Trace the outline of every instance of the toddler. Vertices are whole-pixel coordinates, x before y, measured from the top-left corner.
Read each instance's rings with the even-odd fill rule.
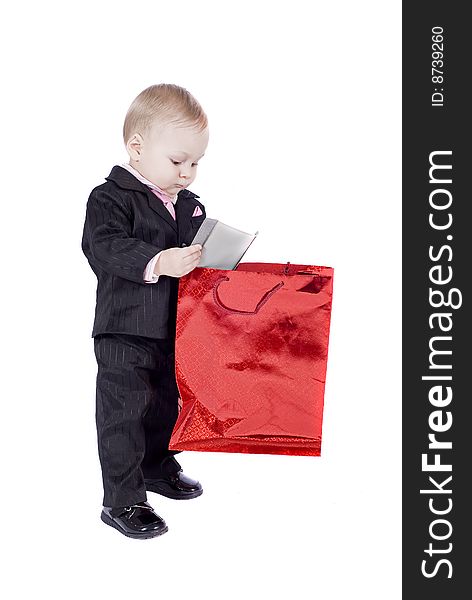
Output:
[[[149,538],[167,532],[168,526],[147,501],[147,490],[178,500],[195,498],[203,492],[200,482],[185,475],[168,445],[179,412],[180,400],[175,375],[175,344],[177,300],[179,278],[193,270],[200,263],[201,245],[190,245],[206,215],[204,206],[188,188],[196,178],[198,162],[204,155],[209,139],[208,121],[202,107],[186,89],[171,83],[149,86],[134,99],[126,115],[122,134],[130,162],[113,166],[105,182],[92,190],[87,202],[82,242],[82,249],[97,279],[96,304],[92,335],[98,368],[96,382],[96,418],[98,449],[104,492],[101,520],[131,538]]]

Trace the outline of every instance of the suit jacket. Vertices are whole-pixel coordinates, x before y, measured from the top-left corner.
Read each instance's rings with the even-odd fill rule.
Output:
[[[82,249],[97,279],[95,318],[91,338],[101,333],[123,333],[155,338],[175,337],[179,277],[160,275],[156,283],[145,283],[143,275],[147,264],[159,251],[169,248],[190,245],[198,229],[206,217],[205,208],[198,200],[199,196],[186,189],[179,190],[175,205],[176,221],[149,188],[123,167],[115,165],[104,183],[94,188],[91,192],[87,202],[82,242]],[[196,206],[200,207],[202,214],[192,217]]]

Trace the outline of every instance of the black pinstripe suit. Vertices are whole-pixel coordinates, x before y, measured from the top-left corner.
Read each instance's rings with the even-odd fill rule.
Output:
[[[179,452],[167,450],[170,436],[178,414],[178,389],[175,380],[175,357],[174,352],[177,298],[179,278],[162,275],[154,284],[144,282],[143,276],[147,263],[159,250],[190,244],[206,215],[204,206],[197,200],[198,196],[188,190],[180,190],[175,207],[176,221],[147,186],[122,167],[114,165],[105,183],[93,188],[87,203],[82,242],[82,249],[97,278],[96,307],[92,334],[98,367],[97,377],[96,414],[98,445],[104,488],[103,506],[119,507],[146,500],[144,477],[157,477],[161,472],[160,463],[163,458]],[[197,205],[202,211],[202,215],[191,217]]]
[[[175,335],[175,309],[177,300],[178,278],[162,275],[156,284],[144,283],[143,275],[147,262],[160,250],[185,244],[190,245],[196,232],[205,218],[205,207],[197,200],[198,196],[188,190],[180,190],[175,206],[176,222],[163,204],[147,186],[122,167],[115,165],[104,183],[93,189],[88,200],[82,243],[82,249],[98,279],[96,309],[92,337],[100,333],[124,333],[156,338],[164,338]],[[204,214],[196,217],[191,217],[197,204]]]

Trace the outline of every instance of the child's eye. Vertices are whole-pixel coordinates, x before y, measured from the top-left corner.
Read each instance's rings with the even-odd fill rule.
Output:
[[[181,162],[175,161],[174,162],[171,158],[173,164],[176,165],[181,164]],[[199,163],[193,163],[192,167],[193,166],[198,166]]]

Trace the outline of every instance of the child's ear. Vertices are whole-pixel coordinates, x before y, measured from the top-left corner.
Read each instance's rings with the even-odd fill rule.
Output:
[[[139,133],[136,133],[131,136],[126,145],[126,149],[131,159],[136,161],[139,160],[142,148],[142,146],[144,141],[142,137]]]

